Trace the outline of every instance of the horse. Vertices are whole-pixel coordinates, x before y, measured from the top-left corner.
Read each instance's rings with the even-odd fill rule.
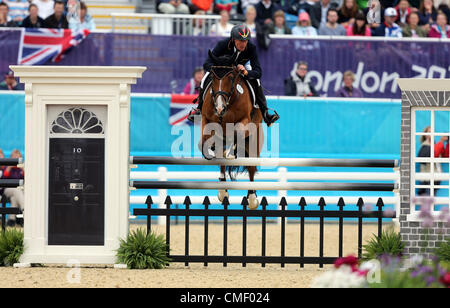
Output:
[[[211,57],[217,65],[212,67],[210,73],[212,77],[210,85],[205,88],[204,101],[202,109],[200,150],[206,159],[222,158],[231,159],[238,157],[259,157],[263,146],[264,136],[262,125],[263,118],[261,111],[253,106],[250,89],[244,78],[244,74],[238,71],[237,67],[233,65],[234,59],[224,57],[218,58],[209,51]],[[257,166],[228,167],[220,166],[220,181],[225,182],[227,173],[231,180],[235,180],[236,176],[247,170],[250,182],[254,182]],[[249,209],[256,209],[259,204],[256,191],[248,191],[247,197]],[[229,197],[228,190],[219,190],[218,195],[220,202]]]

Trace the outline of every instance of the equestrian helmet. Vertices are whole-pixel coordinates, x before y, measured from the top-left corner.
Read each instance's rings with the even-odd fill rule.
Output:
[[[251,32],[249,28],[245,25],[237,25],[233,27],[231,31],[231,37],[233,40],[248,41],[251,37]]]

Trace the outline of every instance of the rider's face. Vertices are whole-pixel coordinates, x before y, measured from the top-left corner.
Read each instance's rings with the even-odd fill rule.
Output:
[[[246,49],[248,42],[248,41],[235,40],[235,45],[236,49],[237,49],[242,52],[243,51]]]

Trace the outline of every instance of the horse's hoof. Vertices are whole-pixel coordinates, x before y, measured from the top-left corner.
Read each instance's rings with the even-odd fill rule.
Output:
[[[235,159],[236,157],[233,153],[236,147],[236,145],[235,145],[231,147],[225,151],[224,152],[224,158],[230,160]]]
[[[216,156],[214,151],[210,149],[207,150],[207,155],[209,158],[210,159],[214,159]]]
[[[236,158],[236,157],[228,152],[224,152],[224,158],[228,160],[232,160]]]
[[[258,208],[259,205],[259,201],[256,195],[257,194],[250,194],[248,198],[248,202],[249,204],[248,206],[250,210],[254,210]]]
[[[228,191],[224,190],[219,190],[218,198],[220,202],[223,202],[225,198],[225,197],[229,199],[229,195]]]

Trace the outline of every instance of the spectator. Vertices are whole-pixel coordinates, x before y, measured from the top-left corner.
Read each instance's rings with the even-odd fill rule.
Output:
[[[430,135],[431,131],[431,127],[427,126],[423,131],[424,135],[420,136],[420,140],[421,146],[417,155],[417,157],[427,158],[431,158],[431,137]],[[443,136],[438,143],[434,145],[434,158],[443,157],[448,157],[448,136]],[[420,173],[431,173],[431,163],[420,163]],[[419,188],[417,194],[418,195],[430,195],[430,188]],[[434,172],[438,173],[442,172],[440,164],[436,164]],[[419,185],[430,185],[430,181],[422,181]],[[434,185],[438,185],[441,183],[435,180]],[[444,143],[447,142],[447,145],[444,150]]]
[[[346,97],[363,98],[363,94],[361,90],[353,86],[353,84],[355,80],[355,76],[353,72],[349,70],[345,72],[343,76],[344,80],[344,86],[336,92],[336,96],[339,97]]]
[[[381,5],[379,1],[380,0],[369,0],[369,9],[367,13],[367,21],[371,28],[376,28],[380,25],[381,21]]]
[[[158,9],[161,13],[166,14],[188,14],[190,13],[189,8],[187,4],[183,3],[183,0],[161,0],[159,6],[158,4]]]
[[[438,12],[440,11],[444,13],[447,17],[447,20],[450,20],[450,11],[449,4],[450,0],[443,0],[441,1],[443,2],[438,5],[435,4],[436,9],[437,7]]]
[[[0,179],[2,179],[4,170],[6,169],[6,166],[1,166],[0,164]],[[0,159],[5,157],[4,154],[3,150],[0,147]],[[0,187],[0,198],[3,195],[4,189]]]
[[[310,15],[312,26],[318,30],[321,24],[326,24],[327,20],[327,11],[332,8],[337,10],[338,6],[335,2],[331,2],[331,0],[319,0],[321,1],[317,1],[311,8],[310,11]]]
[[[192,22],[192,29],[191,29],[188,27],[185,28],[186,33],[187,31],[186,35],[191,35],[195,36],[208,35],[207,30],[204,26],[204,19],[200,18],[194,18]],[[195,12],[194,15],[204,15],[206,14],[205,11],[199,10]],[[193,32],[188,32],[191,31]]]
[[[0,158],[4,158],[5,157],[4,154],[3,150],[0,148]],[[0,178],[2,178],[3,171],[4,167],[2,166],[0,166]]]
[[[252,38],[253,37],[256,37],[257,33],[257,25],[255,22],[257,14],[256,11],[255,7],[253,5],[249,5],[250,6],[247,6],[246,14],[245,12],[246,19],[244,24],[250,29]]]
[[[230,15],[232,15],[237,14],[237,10],[239,2],[239,0],[215,0],[214,11],[216,13],[220,13],[220,11],[224,10],[228,11]]]
[[[395,37],[399,38],[402,37],[402,29],[394,22],[397,17],[397,12],[394,8],[390,7],[385,10],[384,15],[384,19],[385,19],[384,23],[374,30],[373,34],[374,36]]]
[[[347,27],[346,34],[348,36],[371,36],[371,32],[370,28],[367,24],[367,20],[366,17],[362,11],[359,11],[356,16],[355,18],[355,22]]]
[[[44,21],[38,14],[38,8],[36,4],[30,4],[29,9],[29,15],[24,19],[22,23],[22,27],[27,28],[39,28],[43,27],[44,23]]]
[[[356,3],[358,7],[358,9],[363,10],[365,10],[367,7],[368,9],[369,3],[371,1],[367,0],[356,0]]]
[[[338,18],[338,14],[337,10],[333,9],[329,9],[327,13],[327,23],[320,26],[318,33],[319,35],[340,36],[345,36],[346,34],[346,29],[341,25],[337,23]]]
[[[302,9],[310,14],[311,9],[318,0],[274,0],[286,14],[290,15],[293,17],[297,16]],[[337,0],[331,0],[334,1],[339,1]]]
[[[317,36],[317,30],[313,27],[311,26],[311,22],[308,13],[303,11],[299,14],[299,18],[297,22],[297,24],[292,30],[292,34],[297,36],[308,37],[312,37]]]
[[[408,17],[411,12],[410,6],[408,0],[400,0],[398,5],[396,9],[397,9],[397,15],[398,17],[396,21],[399,26],[403,28],[404,27],[407,25]]]
[[[60,29],[68,29],[68,22],[66,17],[64,13],[64,2],[58,0],[54,2],[54,13],[48,17],[44,20],[44,24],[45,28]]]
[[[193,0],[189,1],[191,2],[189,6],[190,10],[191,13],[196,12],[199,10],[201,10],[205,12],[206,13],[212,12],[214,7],[214,1],[212,0]]]
[[[354,23],[355,17],[358,11],[358,7],[355,0],[344,0],[344,4],[338,12],[338,23],[345,27],[347,27],[349,24]]]
[[[27,12],[29,4],[28,0],[2,0],[8,5],[9,9],[8,16],[15,22],[19,25],[20,25],[27,15]]]
[[[276,34],[283,35],[292,34],[292,32],[290,28],[286,26],[285,19],[285,15],[283,11],[282,10],[278,10],[274,15],[274,23],[270,25],[269,26],[269,34]]]
[[[0,2],[0,27],[17,27],[17,25],[14,21],[9,18],[8,14],[9,8],[7,4],[3,2]]]
[[[52,0],[33,0],[33,3],[37,5],[39,14],[39,18],[40,17],[45,20],[48,17],[54,13],[54,1]]]
[[[264,25],[268,26],[269,24],[273,23],[273,16],[275,12],[281,9],[278,4],[274,3],[270,0],[262,0],[255,6],[257,13],[256,22],[260,24],[260,25]]]
[[[408,1],[410,5],[412,13],[413,12],[418,12],[418,11],[420,7],[420,2],[422,1],[418,0],[408,0]]]
[[[194,71],[193,76],[186,85],[184,89],[183,93],[187,95],[191,94],[198,94],[199,93],[198,88],[205,74],[204,70],[202,66],[198,66],[200,67],[196,67]]]
[[[439,142],[436,143],[434,150],[434,154],[437,159],[439,157],[444,158],[448,158],[449,156],[449,140],[447,136],[442,136]],[[447,144],[444,146],[445,142]]]
[[[421,2],[419,10],[419,16],[420,20],[419,24],[422,25],[426,26],[425,28],[427,31],[436,20],[437,15],[437,11],[434,6],[433,4],[433,0],[421,0]]]
[[[23,86],[19,83],[17,81],[14,76],[14,72],[10,71],[4,76],[4,81],[0,83],[0,90],[8,90],[10,91],[23,90]]]
[[[229,12],[223,9],[220,13],[221,18],[220,19],[218,23],[212,25],[210,30],[209,35],[222,36],[230,36],[231,34],[231,30],[233,26],[229,21],[230,15],[229,17]]]
[[[253,6],[256,10],[256,7],[261,0],[241,0],[241,9],[242,13],[246,14],[246,12],[249,6]]]
[[[296,70],[291,72],[291,76],[285,80],[285,96],[303,96],[304,98],[314,96],[318,96],[318,94],[314,87],[312,83],[309,79],[307,75],[308,67],[306,62],[298,62]]]
[[[16,188],[5,188],[3,194],[5,196],[10,200],[11,207],[20,208],[23,212],[24,208],[24,195],[23,190]],[[9,166],[3,169],[2,179],[24,179],[24,172],[23,168],[18,167],[14,166]],[[22,153],[18,150],[12,150],[10,157],[13,158],[22,158]],[[16,223],[16,219],[15,215],[9,215],[8,222],[8,226],[14,226]]]
[[[419,26],[419,14],[416,12],[411,12],[409,15],[408,20],[408,24],[404,27],[402,31],[403,37],[427,37],[427,31],[421,26]]]
[[[95,30],[96,27],[93,19],[89,13],[88,15],[88,9],[85,3],[84,2],[80,2],[80,15],[79,20],[78,20],[73,17],[70,18],[69,23],[69,28],[76,31],[84,30],[85,29],[91,31]]]
[[[2,178],[3,172],[6,167],[7,166],[1,166],[0,164],[0,179]],[[5,158],[3,150],[0,147],[0,159],[3,158]],[[2,187],[1,189],[0,187],[0,196],[2,195],[3,191]]]
[[[441,12],[437,14],[436,23],[432,25],[430,30],[428,36],[434,38],[450,38],[450,26],[447,25],[447,18],[445,14]]]

